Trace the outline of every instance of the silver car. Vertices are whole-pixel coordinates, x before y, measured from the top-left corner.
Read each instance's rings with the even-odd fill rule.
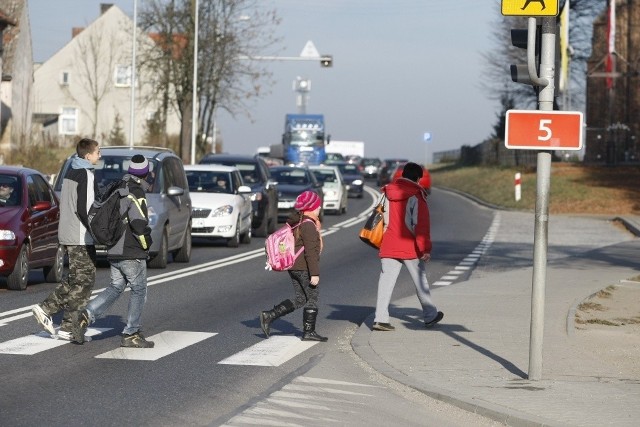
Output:
[[[146,180],[152,185],[146,195],[152,238],[153,242],[150,249],[150,259],[147,264],[151,268],[166,268],[170,252],[175,262],[189,262],[192,248],[191,233],[192,203],[182,160],[171,149],[150,147],[112,147],[101,147],[101,157],[95,168],[95,178],[100,191],[104,190],[110,183],[121,178],[127,172],[131,157],[135,154],[143,154],[150,162],[150,173]],[[54,189],[59,197],[63,179],[75,154],[65,161],[54,185]],[[97,255],[101,258],[106,257],[106,247],[96,246]]]

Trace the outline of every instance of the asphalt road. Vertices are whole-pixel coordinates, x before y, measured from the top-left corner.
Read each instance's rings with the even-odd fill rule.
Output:
[[[253,238],[251,244],[229,249],[221,242],[195,241],[190,264],[171,263],[166,270],[149,270],[149,293],[144,315],[144,334],[156,337],[156,347],[167,351],[153,360],[135,360],[141,350],[133,356],[119,353],[119,338],[127,308],[127,293],[93,326],[102,332],[85,345],[66,344],[27,355],[0,353],[1,388],[0,393],[0,425],[241,425],[254,422],[263,410],[277,415],[284,404],[290,411],[282,415],[283,424],[290,423],[293,412],[301,425],[326,425],[340,423],[351,425],[423,425],[429,419],[431,425],[493,425],[475,415],[431,401],[372,372],[350,351],[349,338],[357,326],[374,310],[379,264],[377,253],[360,242],[356,235],[362,222],[353,219],[369,210],[375,200],[367,194],[363,199],[349,199],[349,213],[341,216],[325,215],[318,332],[329,337],[329,342],[300,349],[302,314],[299,310],[273,323],[271,340],[264,340],[257,314],[292,295],[287,274],[264,271],[263,238]],[[460,197],[435,190],[430,199],[434,250],[428,273],[429,281],[434,283],[475,248],[490,226],[492,213]],[[53,288],[33,273],[27,292],[12,292],[0,288],[0,348],[14,342],[13,348],[34,349],[34,343],[25,344],[23,340],[54,341],[33,335],[40,331],[27,308],[43,299]],[[400,298],[415,294],[408,274],[402,272],[393,298]],[[95,289],[100,289],[108,283],[108,268],[99,268]],[[307,397],[309,404],[300,406],[299,398]],[[269,359],[271,366],[254,364]]]

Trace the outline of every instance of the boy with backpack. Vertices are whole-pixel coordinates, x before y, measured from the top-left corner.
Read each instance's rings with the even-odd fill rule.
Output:
[[[76,143],[76,155],[73,159],[70,167],[63,179],[60,202],[60,218],[58,228],[58,240],[66,249],[69,261],[69,268],[60,284],[39,304],[33,305],[32,312],[37,322],[54,337],[80,343],[84,343],[84,338],[72,335],[72,323],[78,312],[89,300],[95,282],[96,268],[96,260],[95,243],[89,230],[88,211],[94,200],[98,188],[94,176],[94,168],[101,156],[99,142],[85,137]],[[57,333],[51,317],[60,311],[64,312],[61,324]]]
[[[315,330],[316,320],[318,312],[319,282],[319,268],[320,254],[322,250],[322,239],[320,233],[321,225],[319,219],[319,214],[322,202],[318,194],[312,191],[305,191],[297,197],[294,207],[296,211],[287,220],[288,225],[295,228],[293,232],[295,237],[294,251],[301,254],[295,260],[293,264],[287,271],[290,277],[295,295],[294,301],[287,299],[278,304],[271,310],[261,312],[260,317],[261,327],[267,338],[269,338],[270,324],[276,319],[292,312],[296,309],[304,307],[303,316],[303,341],[315,341],[326,342],[327,338],[319,335]]]
[[[123,331],[120,347],[152,348],[154,343],[146,340],[141,331],[141,318],[147,290],[147,264],[148,252],[152,242],[150,234],[151,230],[148,224],[148,214],[145,193],[150,187],[145,179],[149,171],[149,161],[143,156],[137,153],[132,158],[126,175],[122,179],[125,185],[115,191],[120,192],[120,215],[126,218],[127,226],[117,242],[107,250],[107,257],[110,263],[110,271],[111,283],[80,312],[73,325],[74,335],[84,336],[88,326],[104,313],[120,296],[128,284],[131,290],[127,320],[127,324]]]

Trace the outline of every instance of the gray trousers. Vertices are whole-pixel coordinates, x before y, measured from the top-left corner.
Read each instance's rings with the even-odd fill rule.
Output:
[[[405,265],[415,285],[417,295],[422,307],[425,322],[429,322],[435,318],[437,314],[437,309],[431,298],[430,290],[426,275],[426,262],[419,259],[409,259],[405,260],[389,258],[381,258],[381,264],[382,268],[379,279],[378,286],[376,309],[374,322],[389,323],[389,312],[388,310],[394,288],[399,274],[403,264]]]

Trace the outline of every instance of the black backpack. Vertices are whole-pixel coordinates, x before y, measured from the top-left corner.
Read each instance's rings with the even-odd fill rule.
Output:
[[[128,220],[126,213],[120,214],[120,200],[128,195],[128,190],[124,192],[124,197],[119,190],[127,187],[126,181],[120,180],[114,182],[107,187],[100,197],[95,199],[89,210],[88,215],[89,230],[96,244],[104,245],[110,247],[117,243],[124,233],[128,224]]]

